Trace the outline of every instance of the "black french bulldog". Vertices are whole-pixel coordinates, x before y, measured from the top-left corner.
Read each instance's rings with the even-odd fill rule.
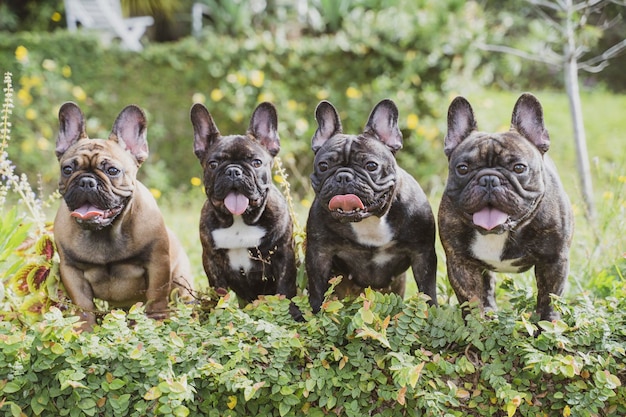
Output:
[[[261,295],[281,294],[291,299],[296,293],[296,266],[291,219],[286,201],[272,181],[272,161],[281,149],[277,129],[277,114],[273,105],[266,102],[258,105],[254,111],[246,134],[222,136],[206,107],[198,103],[191,108],[191,119],[194,130],[194,151],[203,168],[207,199],[201,211],[200,236],[203,249],[203,265],[211,286],[217,289],[232,289],[242,301],[251,302]],[[297,309],[291,308],[292,314],[298,314]]]
[[[363,132],[358,135],[343,134],[341,121],[335,108],[327,101],[320,102],[315,113],[318,127],[312,139],[312,148],[315,153],[314,172],[311,176],[312,186],[316,194],[307,220],[306,265],[308,280],[309,301],[314,312],[320,311],[325,292],[329,289],[329,279],[338,274],[344,277],[334,290],[340,297],[358,294],[366,287],[404,295],[406,270],[411,266],[419,290],[430,297],[430,303],[436,305],[436,280],[435,225],[433,213],[425,194],[415,179],[397,165],[394,154],[402,145],[402,135],[397,125],[398,109],[392,100],[382,100],[372,111]]]
[[[523,272],[534,266],[537,285],[537,312],[543,321],[557,319],[559,315],[551,305],[550,294],[562,295],[566,284],[569,265],[569,252],[573,231],[573,216],[570,203],[559,179],[555,166],[546,154],[551,143],[544,123],[542,106],[534,96],[528,93],[520,96],[512,113],[511,129],[504,133],[487,133],[478,131],[472,108],[466,98],[458,97],[451,103],[448,113],[448,130],[445,140],[445,153],[449,160],[449,174],[439,211],[439,233],[447,258],[448,277],[460,303],[476,299],[482,310],[495,310],[495,278],[493,272]]]

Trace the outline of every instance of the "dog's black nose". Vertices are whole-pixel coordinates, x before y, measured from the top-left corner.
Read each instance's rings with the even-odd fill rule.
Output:
[[[97,182],[94,178],[90,177],[82,177],[79,181],[79,187],[85,190],[95,190],[97,187]]]
[[[494,175],[485,175],[479,178],[479,185],[482,187],[491,189],[492,188],[499,187],[501,184],[500,178]]]
[[[226,169],[225,174],[228,178],[233,179],[240,178],[243,174],[241,168],[235,166],[231,166]]]
[[[352,182],[354,178],[353,174],[349,172],[343,171],[342,172],[338,172],[335,176],[335,181],[341,184],[346,184]]]

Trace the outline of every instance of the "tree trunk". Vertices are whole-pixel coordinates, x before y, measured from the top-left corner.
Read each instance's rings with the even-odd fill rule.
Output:
[[[576,146],[577,165],[586,212],[588,219],[593,222],[595,218],[595,208],[593,192],[592,179],[583,120],[582,108],[579,89],[577,61],[572,56],[565,64],[564,72],[565,76],[565,85],[569,103],[571,118],[572,116],[574,138]]]

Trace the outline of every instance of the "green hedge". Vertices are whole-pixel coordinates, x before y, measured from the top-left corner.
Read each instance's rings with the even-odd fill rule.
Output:
[[[626,414],[626,300],[607,299],[593,304],[585,298],[571,304],[556,300],[563,321],[531,323],[532,298],[512,281],[506,281],[513,304],[488,321],[471,314],[464,322],[456,305],[429,308],[419,295],[405,300],[369,290],[353,302],[327,301],[319,315],[311,315],[304,298],[295,299],[307,313],[305,323],[294,323],[288,313],[288,301],[271,297],[240,310],[234,300],[221,299],[209,308],[181,306],[171,318],[163,323],[146,318],[141,308],[110,312],[93,333],[78,334],[74,329],[76,319],[53,307],[43,321],[26,328],[14,320],[0,322],[0,409],[5,415],[54,416],[143,416],[147,415],[266,416],[515,416],[617,416]]]

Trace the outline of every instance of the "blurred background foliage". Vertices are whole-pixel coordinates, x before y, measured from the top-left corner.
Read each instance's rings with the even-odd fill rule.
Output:
[[[200,36],[191,36],[191,0],[121,0],[127,15],[152,15],[156,20],[143,41],[146,46],[142,53],[126,52],[116,45],[102,46],[95,34],[79,32],[73,34],[66,32],[63,0],[7,0],[0,5],[0,70],[13,72],[17,97],[13,118],[13,141],[18,143],[22,152],[14,157],[17,167],[27,172],[40,174],[44,190],[56,188],[57,166],[53,156],[59,105],[68,100],[78,102],[87,116],[89,136],[106,136],[116,115],[127,103],[136,103],[148,112],[151,158],[142,171],[143,180],[159,192],[186,191],[196,183],[201,170],[192,151],[192,132],[188,111],[193,102],[205,102],[223,134],[244,132],[252,110],[259,101],[273,101],[278,107],[282,149],[280,155],[290,176],[291,187],[297,198],[308,198],[312,156],[308,143],[316,127],[313,112],[319,100],[328,99],[339,109],[346,131],[355,133],[362,128],[372,107],[382,98],[393,98],[400,110],[400,125],[405,139],[404,148],[398,155],[401,165],[418,178],[427,191],[441,189],[447,165],[441,151],[447,105],[454,94],[469,94],[483,88],[515,90],[561,89],[561,79],[540,64],[522,62],[519,58],[485,52],[474,46],[481,43],[539,44],[552,36],[529,3],[513,1],[409,0],[201,0],[209,9]],[[625,87],[624,57],[619,57],[600,76],[585,74],[584,85],[622,92]],[[588,47],[591,55],[625,37],[626,26],[622,22],[604,30],[590,31]],[[617,16],[623,7],[607,8]]]

